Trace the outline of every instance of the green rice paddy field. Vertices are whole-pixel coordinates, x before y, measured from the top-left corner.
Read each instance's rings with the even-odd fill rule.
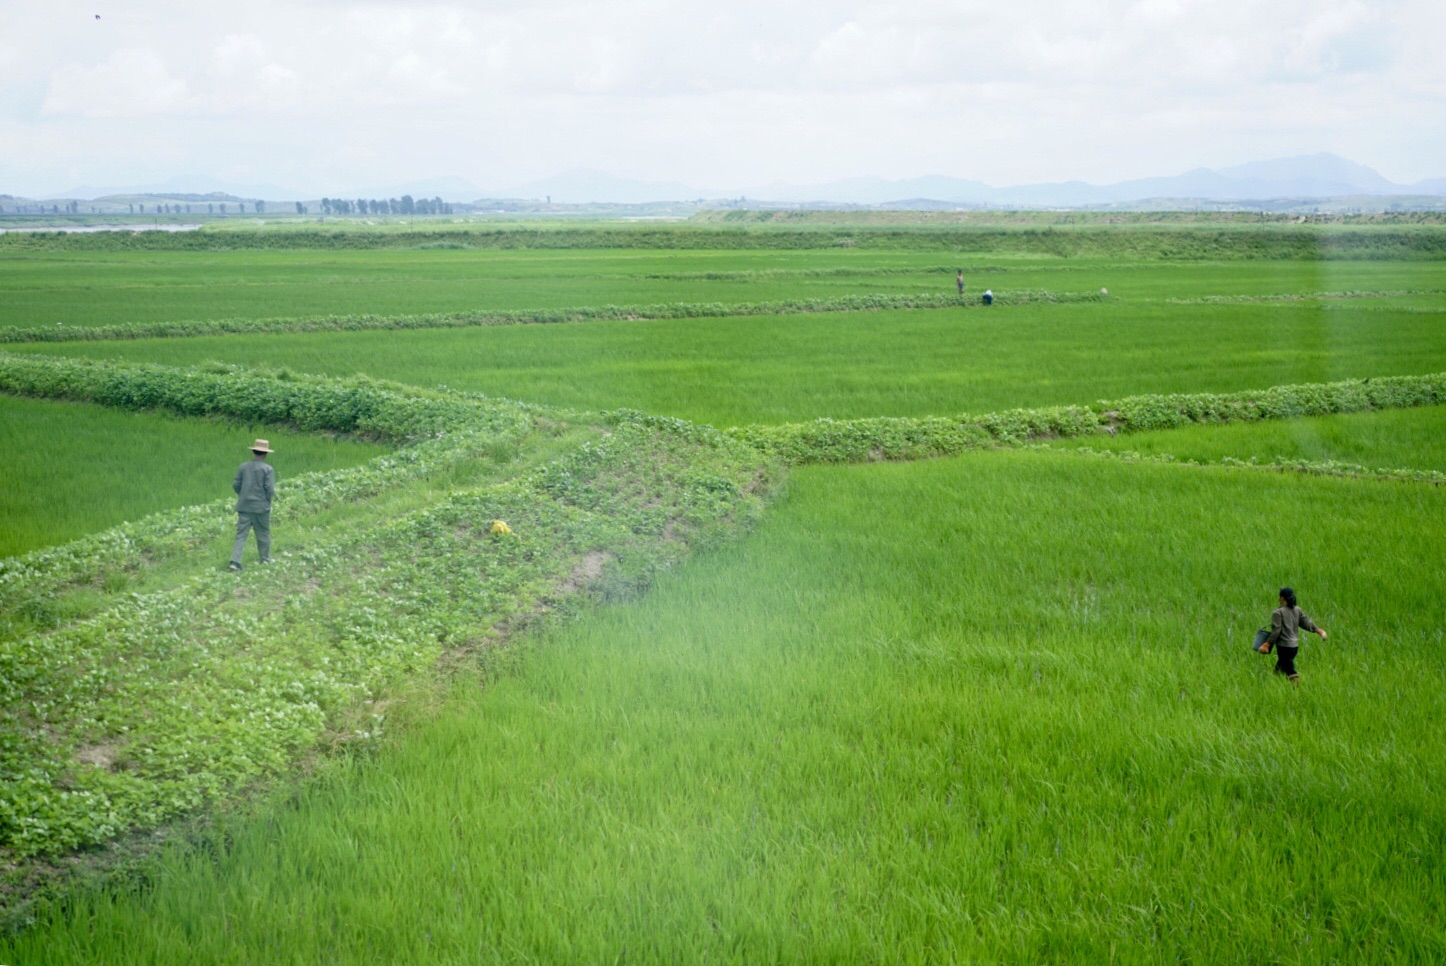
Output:
[[[444,250],[179,252],[28,252],[22,256],[0,253],[0,291],[5,294],[0,326],[78,326],[242,317],[261,318],[361,313],[398,314],[671,302],[756,301],[826,297],[855,293],[953,291],[955,270],[964,268],[969,293],[1023,288],[1086,293],[1104,287],[1123,297],[1153,299],[1294,294],[1318,292],[1446,290],[1446,272],[1438,262],[1121,262],[1097,258],[1070,259],[977,253],[823,250],[787,251],[475,251]]]
[[[333,470],[363,463],[391,447],[316,436],[278,427],[183,419],[155,414],[119,411],[71,403],[0,396],[0,450],[8,455],[0,501],[0,558],[58,544],[119,523],[173,507],[210,502],[228,492],[229,480],[219,480],[227,464],[238,464],[251,457],[247,448],[256,437],[266,437],[290,475]]]
[[[820,417],[919,416],[1078,403],[1142,393],[1228,391],[1295,383],[1446,370],[1446,309],[1424,312],[1363,303],[1325,304],[1164,305],[1121,302],[600,323],[437,330],[222,336],[177,339],[20,345],[11,350],[194,366],[209,361],[345,376],[359,372],[418,385],[451,387],[577,409],[636,408],[716,425],[787,422]]]
[[[795,467],[757,527],[657,575],[645,595],[574,610],[463,662],[399,707],[374,753],[326,757],[308,774],[155,849],[131,876],[77,884],[0,942],[0,962],[739,961],[1439,961],[1446,957],[1446,490],[1429,480],[1284,472],[1220,460],[1343,462],[1374,470],[1446,471],[1446,408],[1431,407],[1094,437],[910,463]],[[14,345],[5,351],[195,366],[214,361],[477,391],[579,410],[632,408],[724,426],[835,417],[954,415],[1164,392],[1212,392],[1446,370],[1446,271],[1440,262],[1130,262],[1033,258],[973,256],[980,287],[1112,292],[1104,302],[435,330],[282,334]],[[684,301],[748,301],[947,288],[955,265],[940,251],[304,251],[51,253],[0,261],[0,324],[15,326]],[[149,510],[224,494],[236,461],[232,436],[282,435],[281,427],[240,426],[5,397],[0,403],[9,464],[3,475],[34,547]],[[1297,687],[1246,648],[1286,583],[1331,637],[1303,641]],[[366,459],[368,445],[295,435],[275,459],[283,474]],[[169,455],[108,476],[109,440]],[[1097,458],[1080,447],[1214,464]],[[41,483],[69,498],[33,499]]]

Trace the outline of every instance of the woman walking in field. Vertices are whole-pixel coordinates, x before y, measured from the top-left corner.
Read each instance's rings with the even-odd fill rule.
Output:
[[[1294,664],[1299,648],[1299,629],[1303,628],[1320,636],[1323,640],[1327,638],[1327,632],[1316,625],[1298,606],[1295,592],[1290,586],[1279,589],[1279,606],[1272,614],[1271,629],[1269,635],[1259,648],[1260,653],[1269,654],[1273,647],[1278,655],[1274,671],[1287,676],[1290,681],[1298,683],[1299,677]]]

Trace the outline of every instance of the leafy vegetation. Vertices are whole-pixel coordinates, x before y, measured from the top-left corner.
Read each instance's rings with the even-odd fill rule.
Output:
[[[358,701],[434,665],[443,646],[481,645],[484,636],[541,609],[563,583],[597,579],[604,559],[634,581],[756,509],[768,472],[753,450],[682,422],[622,414],[543,468],[518,462],[512,473],[364,526],[334,528],[244,581],[216,570],[153,592],[117,594],[81,609],[55,609],[58,594],[119,568],[136,569],[225,533],[227,501],[160,516],[68,546],[0,563],[0,590],[8,604],[0,650],[0,840],[19,857],[92,845],[214,802],[235,787],[282,771]],[[278,521],[300,530],[323,510],[387,493],[385,487],[438,470],[437,464],[475,457],[479,442],[521,444],[534,429],[533,417],[511,404],[327,383],[57,361],[20,360],[2,370],[8,390],[69,395],[126,407],[247,415],[259,412],[311,427],[410,434],[420,426],[455,428],[397,461],[297,479]],[[589,552],[598,562],[575,572]],[[366,512],[347,507],[354,525]]]
[[[1204,461],[1192,458],[1179,458],[1167,453],[1146,455],[1133,450],[1115,449],[1095,449],[1088,446],[1078,446],[1067,451],[1083,456],[1118,460],[1130,463],[1146,462],[1181,465],[1204,466],[1218,461],[1218,465],[1274,472],[1402,482],[1426,483],[1439,486],[1446,483],[1446,474],[1438,471],[1409,468],[1373,468],[1337,460],[1311,460],[1287,457],[1276,457],[1265,462],[1257,457],[1240,458],[1227,456],[1215,461]],[[1032,447],[1062,449],[1043,443],[1034,443]]]
[[[134,410],[161,410],[189,416],[219,416],[270,424],[287,424],[305,430],[351,433],[401,441],[432,437],[451,429],[478,428],[484,423],[500,430],[528,421],[527,407],[513,403],[496,403],[400,386],[386,386],[363,378],[336,382],[283,370],[262,374],[216,364],[200,370],[182,370],[160,366],[39,358],[0,354],[0,390],[34,397],[75,400]]]
[[[715,445],[676,450],[636,427],[619,427],[612,436],[533,479],[457,495],[444,503],[303,554],[280,554],[272,567],[241,581],[221,572],[169,592],[135,596],[96,615],[49,632],[0,643],[5,774],[0,836],[18,854],[75,849],[210,803],[239,784],[277,773],[310,748],[321,731],[360,698],[378,698],[383,687],[433,666],[443,645],[481,644],[488,631],[539,606],[574,570],[577,560],[600,548],[637,575],[668,555],[647,539],[671,527],[677,543],[737,509],[754,470]],[[513,533],[498,538],[488,532],[494,519],[506,519]],[[371,738],[380,718],[356,736]]]
[[[1446,404],[1446,373],[1316,385],[1280,386],[1263,391],[1232,394],[1187,394],[1139,396],[1093,405],[1007,411],[978,417],[904,419],[820,420],[803,424],[739,427],[730,433],[791,463],[842,463],[886,459],[915,459],[954,454],[990,445],[1058,437],[1090,437],[1199,424],[1242,422]]]

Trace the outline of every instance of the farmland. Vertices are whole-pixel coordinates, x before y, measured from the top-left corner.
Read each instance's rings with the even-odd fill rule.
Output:
[[[916,416],[1074,403],[1144,392],[1223,391],[1293,383],[1435,371],[1446,368],[1446,331],[1440,311],[1418,312],[1378,305],[1362,312],[1315,304],[1136,305],[1122,298],[1104,303],[934,310],[648,321],[452,330],[307,334],[19,345],[11,351],[195,365],[211,361],[348,376],[358,372],[417,385],[443,386],[579,409],[638,408],[720,426],[823,417]]]
[[[1442,598],[1358,563],[1410,555],[1427,572],[1446,566],[1441,541],[1414,522],[1443,512],[1441,490],[1257,476],[1248,471],[1082,464],[1069,455],[1000,453],[967,460],[798,472],[790,495],[756,535],[662,580],[650,596],[533,640],[518,672],[466,687],[371,763],[351,763],[218,844],[220,860],[171,854],[145,902],[96,896],[74,910],[89,934],[33,934],[26,949],[62,949],[74,959],[204,957],[440,956],[504,947],[523,958],[596,959],[625,947],[649,958],[922,956],[942,948],[961,958],[1101,957],[1147,940],[1163,958],[1235,958],[1307,948],[1329,960],[1362,941],[1412,959],[1440,954],[1441,759],[1416,738],[1438,734]],[[1313,589],[1308,605],[1333,638],[1306,648],[1308,687],[1288,692],[1243,645],[1284,574]],[[1332,532],[1322,551],[1289,550],[1301,518]]]
[[[257,425],[184,420],[146,413],[122,412],[67,403],[0,397],[0,449],[7,453],[6,486],[0,496],[0,518],[6,522],[0,534],[0,556],[11,556],[75,539],[114,524],[178,506],[211,501],[217,494],[217,467],[251,458],[245,447],[256,437],[268,434],[273,448],[284,453],[289,473],[324,472],[364,463],[386,447],[343,439],[330,439]]]
[[[622,229],[550,228],[546,250],[372,236],[193,233],[190,238],[0,244],[1,326],[34,330],[251,318],[283,321],[265,332],[8,343],[0,372],[2,396],[16,491],[52,478],[82,495],[68,505],[18,505],[37,553],[0,568],[0,658],[9,683],[0,823],[7,851],[5,962],[231,959],[916,959],[1435,959],[1445,955],[1442,782],[1445,468],[1446,275],[1432,228],[1409,232],[1409,259],[1361,255],[1390,233],[1325,234],[1357,257],[1301,258],[1283,228],[1080,228],[1067,258],[1033,235],[884,232],[841,248],[827,233],[693,231],[696,243],[640,248]],[[292,495],[278,502],[279,567],[237,578],[217,572],[235,437],[286,433]],[[361,330],[286,331],[285,319],[679,304],[759,306],[756,312]],[[1305,643],[1297,689],[1244,648],[1287,582],[1332,637]],[[770,303],[952,291],[955,267],[999,304],[767,311]],[[65,855],[100,855],[130,828],[162,830],[159,847],[119,846],[135,877],[75,872]],[[103,443],[159,435],[155,458],[103,477]],[[949,446],[894,445],[918,424]],[[961,454],[909,463],[870,460],[942,451]]]

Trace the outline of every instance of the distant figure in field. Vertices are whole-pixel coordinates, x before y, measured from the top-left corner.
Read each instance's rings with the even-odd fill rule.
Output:
[[[961,296],[964,291],[964,277],[961,268],[956,274],[956,283],[958,292]]]
[[[982,303],[986,306],[992,305],[994,298],[991,290],[986,289],[981,297]]]
[[[275,486],[275,471],[265,460],[272,451],[267,440],[257,438],[251,446],[253,459],[240,465],[233,481],[233,489],[237,495],[237,518],[236,537],[229,565],[230,570],[239,573],[242,569],[242,559],[248,533],[254,529],[261,564],[269,564],[270,546],[269,518]]]
[[[1323,640],[1327,638],[1327,632],[1316,625],[1298,606],[1295,592],[1290,586],[1279,589],[1279,607],[1272,613],[1271,628],[1267,637],[1258,649],[1261,654],[1269,654],[1273,648],[1277,655],[1277,662],[1274,669],[1275,673],[1286,675],[1291,682],[1298,682],[1299,677],[1294,664],[1299,648],[1299,628],[1318,634]]]

